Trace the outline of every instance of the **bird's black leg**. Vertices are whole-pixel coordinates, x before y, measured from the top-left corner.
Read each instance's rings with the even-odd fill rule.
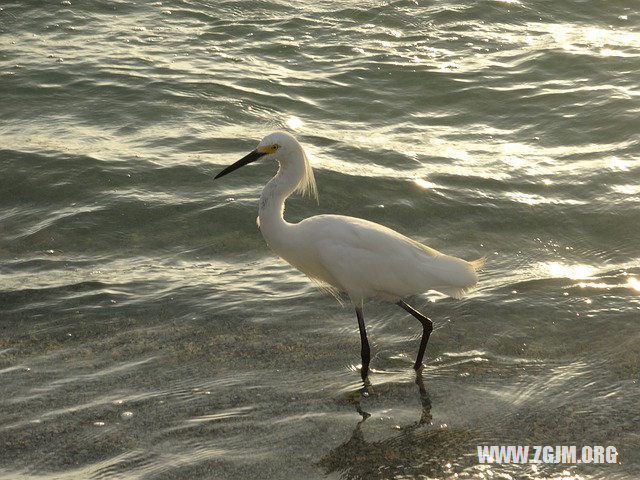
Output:
[[[368,374],[370,359],[370,349],[367,337],[364,319],[362,309],[362,307],[356,306],[356,312],[358,320],[361,342],[361,357],[362,363],[361,374],[363,381],[366,381]]]
[[[402,300],[396,303],[422,323],[423,329],[423,333],[417,357],[414,367],[415,371],[421,368],[424,354],[430,335],[433,329],[433,325],[431,320],[413,308]]]

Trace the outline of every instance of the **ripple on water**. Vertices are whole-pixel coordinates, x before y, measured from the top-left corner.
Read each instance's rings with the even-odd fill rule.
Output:
[[[564,2],[514,1],[344,3],[331,0],[312,3],[225,1],[215,5],[170,0],[148,4],[128,2],[65,2],[46,10],[26,1],[1,6],[2,29],[13,42],[0,61],[3,113],[0,188],[0,372],[0,478],[30,478],[389,478],[393,477],[638,478],[639,295],[637,189],[638,37],[631,8],[621,3],[581,2],[579,11]],[[374,356],[370,390],[362,391],[359,379],[359,336],[352,308],[342,308],[269,253],[255,225],[258,194],[275,167],[256,164],[218,184],[212,175],[250,149],[265,132],[279,129],[294,131],[310,154],[320,192],[320,205],[296,197],[287,203],[287,218],[293,222],[317,213],[343,213],[383,223],[447,253],[470,259],[487,256],[478,290],[461,303],[437,297],[411,300],[434,320],[421,386],[411,367],[419,340],[419,324],[392,305],[365,305]],[[620,465],[479,465],[475,457],[477,444],[617,445]]]

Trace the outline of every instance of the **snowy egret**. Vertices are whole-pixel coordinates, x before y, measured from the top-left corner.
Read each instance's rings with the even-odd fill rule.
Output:
[[[423,324],[423,332],[414,368],[419,371],[432,327],[432,321],[402,300],[409,296],[434,290],[456,298],[460,297],[477,282],[476,268],[480,266],[481,260],[470,262],[443,254],[384,226],[358,218],[336,215],[317,215],[296,223],[288,223],[283,217],[285,200],[294,192],[308,193],[317,199],[317,191],[313,171],[299,142],[290,133],[276,132],[265,136],[254,150],[216,175],[216,179],[261,158],[276,159],[279,164],[279,171],[264,187],[260,199],[258,225],[268,246],[279,256],[337,297],[342,292],[346,293],[355,307],[361,339],[362,378],[366,381],[370,362],[370,351],[363,313],[363,300],[373,297],[396,303]]]

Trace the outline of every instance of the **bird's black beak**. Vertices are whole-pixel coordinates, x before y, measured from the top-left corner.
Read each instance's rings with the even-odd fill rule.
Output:
[[[247,155],[241,159],[229,166],[224,169],[213,178],[216,179],[221,177],[239,168],[255,161],[259,159],[263,156],[267,154],[266,152],[260,152],[256,149],[251,152]]]

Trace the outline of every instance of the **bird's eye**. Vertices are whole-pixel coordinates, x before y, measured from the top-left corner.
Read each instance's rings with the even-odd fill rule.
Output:
[[[274,152],[278,150],[280,146],[278,144],[274,144],[272,147],[272,148]]]

